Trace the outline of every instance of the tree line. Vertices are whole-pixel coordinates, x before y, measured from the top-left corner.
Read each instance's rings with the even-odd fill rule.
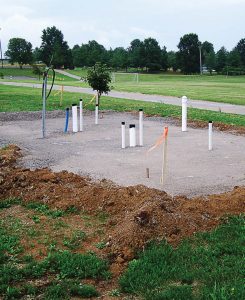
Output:
[[[13,38],[9,40],[8,48],[5,54],[9,59],[11,63],[18,62],[21,68],[25,64],[32,64],[40,61],[48,65],[52,65],[56,68],[93,67],[97,62],[102,63],[115,70],[133,68],[143,71],[151,72],[172,70],[173,72],[179,71],[185,74],[194,74],[200,72],[200,58],[205,71],[212,73],[214,70],[219,73],[241,74],[245,74],[245,38],[241,39],[231,51],[227,51],[224,46],[215,53],[213,44],[207,41],[203,42],[199,41],[198,35],[194,33],[185,34],[180,40],[177,46],[179,51],[167,51],[166,46],[161,47],[156,39],[150,37],[143,40],[138,39],[134,39],[127,48],[121,47],[107,50],[104,46],[93,40],[85,44],[76,45],[71,49],[68,44],[64,39],[63,33],[54,26],[48,27],[42,31],[41,42],[40,47],[32,48],[32,44],[24,39],[20,38]]]

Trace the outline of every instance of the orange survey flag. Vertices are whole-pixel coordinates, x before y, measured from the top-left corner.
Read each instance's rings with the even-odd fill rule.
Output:
[[[147,152],[148,153],[150,152],[159,146],[163,143],[164,139],[166,139],[168,135],[168,127],[166,127],[165,126],[164,131],[160,137],[158,138],[156,142]]]

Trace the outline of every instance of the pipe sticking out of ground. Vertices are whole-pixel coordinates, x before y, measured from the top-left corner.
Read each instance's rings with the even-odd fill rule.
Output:
[[[209,139],[209,146],[208,148],[210,152],[213,148],[213,140],[212,142],[213,138],[213,122],[211,121],[209,121],[209,129],[208,133],[209,131],[208,137],[209,135],[208,141]]]
[[[139,145],[142,146],[143,146],[143,109],[139,109]]]
[[[125,149],[126,145],[125,144],[125,122],[121,122],[121,128],[122,142],[122,149]]]
[[[77,104],[72,104],[72,121],[73,127],[72,125],[73,131],[74,132],[78,132],[78,125],[77,110]]]
[[[65,127],[64,132],[67,133],[68,132],[69,118],[69,108],[66,108],[66,112],[65,123]]]
[[[95,110],[95,122],[96,126],[98,123],[99,109],[98,103],[97,105],[96,103]]]
[[[187,130],[187,101],[188,101],[186,96],[183,96],[182,99],[182,132],[186,132]]]
[[[83,101],[81,97],[79,104],[79,108],[80,108],[79,112],[80,120],[80,131],[83,131]]]
[[[135,124],[130,124],[129,127],[129,146],[131,147],[135,147],[136,145],[136,133]]]

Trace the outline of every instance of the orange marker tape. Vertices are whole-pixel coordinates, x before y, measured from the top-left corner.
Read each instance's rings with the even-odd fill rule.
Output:
[[[168,127],[166,127],[165,126],[164,131],[160,137],[158,138],[156,142],[147,152],[148,153],[150,152],[159,146],[163,143],[164,139],[166,139],[168,135]]]

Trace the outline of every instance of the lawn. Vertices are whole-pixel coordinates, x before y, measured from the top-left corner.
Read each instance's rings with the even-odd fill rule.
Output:
[[[7,86],[0,85],[0,112],[31,111],[40,111],[42,108],[41,89],[36,89],[23,87]],[[135,111],[141,108],[143,108],[146,114],[180,118],[181,114],[181,107],[177,106],[158,103],[153,103],[140,101],[136,101],[124,99],[120,99],[103,96],[101,100],[101,104],[100,109],[104,110],[127,111]],[[245,126],[245,116],[241,115],[229,114],[192,108],[188,108],[188,116],[189,120],[207,121],[211,120],[214,122],[220,122],[225,124],[229,124],[241,126]],[[91,103],[92,96],[87,94],[74,93],[66,92],[64,93],[62,105],[60,107],[60,97],[55,90],[51,95],[47,102],[47,110],[51,110],[64,109],[70,106],[74,103],[78,103],[80,98],[83,96],[85,108],[90,110],[94,110],[94,103]]]
[[[245,105],[245,76],[230,76],[228,77],[220,75],[211,76],[207,75],[200,76],[198,75],[179,75],[157,74],[139,74],[139,80],[138,84],[134,79],[132,74],[116,74],[116,81],[112,83],[114,89],[118,91],[138,92],[146,94],[156,94],[160,95],[181,97],[184,95],[191,99],[211,101]],[[86,69],[76,69],[68,72],[80,76],[86,76]]]
[[[130,74],[120,74],[116,74],[116,81],[112,83],[113,89],[118,91],[137,92],[147,94],[153,94],[169,96],[181,97],[184,95],[191,99],[212,101],[243,105],[245,105],[245,76],[230,76],[228,77],[220,75],[211,76],[207,75],[200,76],[198,75],[171,75],[162,73],[160,74],[139,74],[139,82],[137,83],[134,79],[134,75]],[[89,86],[85,83],[57,73],[56,84],[74,86],[88,87]],[[20,76],[28,76],[35,77],[31,69],[22,69],[24,70],[9,68],[1,70],[5,75]],[[86,76],[86,69],[82,68],[78,68],[74,70],[67,70],[67,72],[83,77]],[[32,80],[20,80],[23,82],[37,82]]]

